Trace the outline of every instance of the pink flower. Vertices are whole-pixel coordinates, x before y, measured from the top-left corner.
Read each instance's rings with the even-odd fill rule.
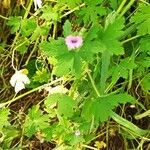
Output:
[[[81,36],[74,36],[70,35],[66,37],[65,40],[66,44],[69,50],[70,49],[71,51],[71,49],[75,49],[81,47],[83,42],[83,40]]]

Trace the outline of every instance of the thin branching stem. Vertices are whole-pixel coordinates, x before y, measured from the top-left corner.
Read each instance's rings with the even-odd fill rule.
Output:
[[[7,101],[8,102],[0,103],[0,108],[1,108],[12,103],[13,102],[14,102],[24,97],[25,96],[30,94],[36,91],[41,90],[48,86],[50,86],[56,83],[64,80],[64,77],[60,77],[62,78],[59,78],[51,82],[38,87],[31,90],[27,92],[12,99]]]
[[[10,19],[4,16],[0,15],[0,18],[7,20],[8,20]]]

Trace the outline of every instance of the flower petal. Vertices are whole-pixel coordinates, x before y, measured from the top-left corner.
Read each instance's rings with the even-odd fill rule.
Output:
[[[36,12],[37,9],[42,7],[42,1],[40,0],[34,0],[34,4],[35,10]]]
[[[23,89],[25,89],[25,86],[23,82],[16,82],[15,87],[15,92],[17,93]]]
[[[14,75],[12,76],[10,80],[10,84],[14,87],[18,79],[18,75],[20,74],[19,71],[16,71]]]

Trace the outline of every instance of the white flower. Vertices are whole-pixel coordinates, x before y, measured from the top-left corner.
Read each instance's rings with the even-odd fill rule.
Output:
[[[133,103],[131,106],[130,104],[130,108],[135,108],[136,107]]]
[[[81,134],[80,130],[79,129],[75,131],[75,135],[78,136],[82,135]]]
[[[22,72],[25,70],[19,70],[21,71],[16,71],[14,75],[12,76],[10,80],[10,84],[15,88],[15,92],[18,93],[20,90],[25,89],[25,84],[29,84],[30,82],[30,81],[26,74]]]
[[[36,12],[37,9],[42,7],[42,1],[40,0],[34,0],[34,4],[35,10]]]
[[[49,94],[59,93],[63,93],[64,94],[68,92],[68,89],[65,88],[61,85],[57,85],[59,86],[51,87],[46,87],[45,90],[49,92]]]

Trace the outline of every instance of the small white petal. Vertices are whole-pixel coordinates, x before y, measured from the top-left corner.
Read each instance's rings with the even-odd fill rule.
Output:
[[[10,84],[14,87],[17,79],[16,79],[14,75],[13,75],[10,80]]]
[[[131,106],[130,104],[130,108],[135,108],[136,106],[132,104]]]
[[[25,86],[23,82],[16,82],[15,89],[16,94],[17,93],[23,89],[25,89]]]
[[[40,0],[34,0],[34,4],[35,10],[36,12],[37,9],[42,7],[42,1]]]
[[[81,134],[80,130],[79,129],[75,131],[75,135],[78,136],[82,135]]]
[[[22,74],[20,75],[21,79],[21,82],[22,80],[24,84],[29,84],[30,82],[29,78],[26,76],[28,75]]]
[[[16,82],[18,79],[18,75],[20,74],[19,71],[16,71],[14,75],[12,76],[10,80],[10,84],[14,87],[16,83]]]
[[[37,0],[37,5],[40,9],[42,6],[42,1],[41,0]]]

